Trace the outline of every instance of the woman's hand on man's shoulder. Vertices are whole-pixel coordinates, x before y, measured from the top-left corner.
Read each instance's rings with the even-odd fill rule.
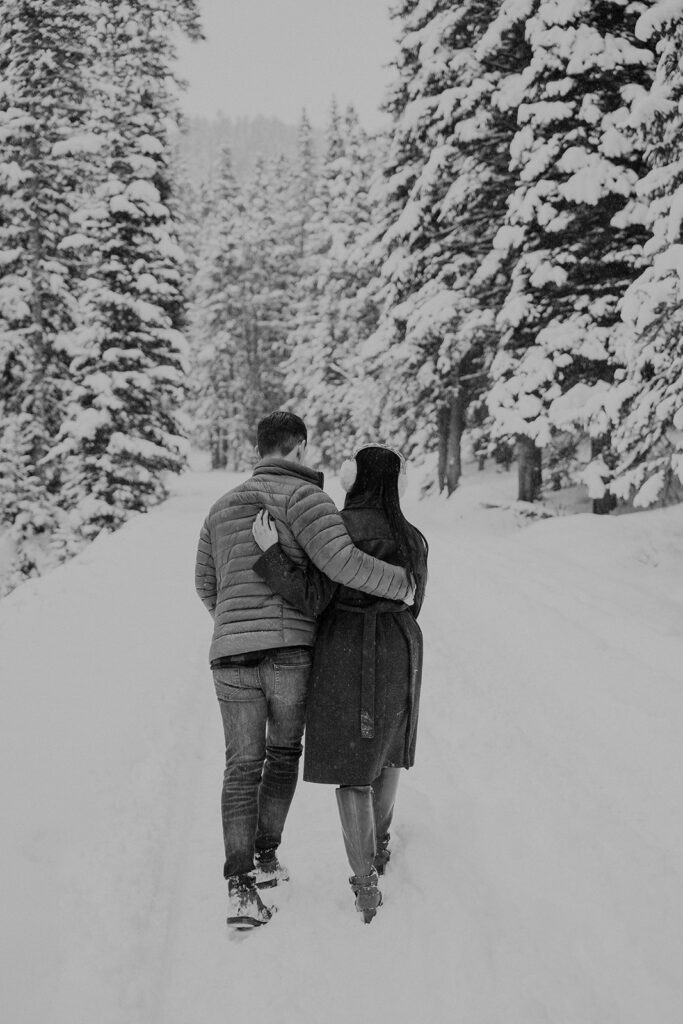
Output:
[[[252,534],[259,548],[264,551],[278,543],[278,533],[273,519],[269,512],[265,509],[261,509],[257,514],[252,527]]]

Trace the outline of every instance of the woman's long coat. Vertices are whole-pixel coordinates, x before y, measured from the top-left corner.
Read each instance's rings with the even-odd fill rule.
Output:
[[[276,592],[298,607],[317,615],[324,608],[318,626],[308,697],[304,758],[304,777],[307,781],[343,785],[371,784],[385,766],[411,767],[414,762],[422,667],[422,635],[413,610],[398,601],[379,600],[360,591],[338,586],[314,569],[300,570],[276,545],[265,552],[255,568]],[[397,549],[383,511],[374,507],[352,506],[345,509],[342,516],[353,541],[361,549],[385,561],[399,565]]]

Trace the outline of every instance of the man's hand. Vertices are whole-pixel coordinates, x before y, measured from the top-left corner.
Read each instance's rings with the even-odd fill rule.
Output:
[[[276,526],[268,510],[262,509],[257,515],[252,527],[252,534],[257,544],[263,552],[278,542],[278,535]]]

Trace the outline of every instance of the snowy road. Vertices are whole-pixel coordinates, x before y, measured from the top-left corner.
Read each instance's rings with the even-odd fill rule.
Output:
[[[28,584],[0,604],[0,644],[5,711],[1,753],[3,836],[9,870],[2,872],[4,1019],[19,1024],[217,1024],[229,1020],[306,1024],[391,1021],[395,1024],[679,1024],[683,1017],[683,584],[683,513],[676,509],[618,518],[566,517],[518,530],[511,512],[479,510],[477,498],[510,492],[511,479],[471,480],[448,504],[432,499],[408,510],[431,540],[431,580],[423,621],[427,655],[417,766],[403,778],[383,910],[368,928],[354,914],[331,788],[300,785],[282,851],[293,879],[277,896],[280,910],[269,927],[238,942],[225,935],[219,816],[222,736],[206,662],[210,621],[191,589],[195,541],[203,515],[228,478],[192,473],[179,482],[177,496],[42,580]]]

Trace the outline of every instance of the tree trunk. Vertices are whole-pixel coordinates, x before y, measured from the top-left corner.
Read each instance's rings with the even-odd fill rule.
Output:
[[[220,468],[220,461],[218,440],[215,433],[210,436],[210,443],[211,465],[212,470],[216,470]]]
[[[448,401],[439,406],[437,413],[438,437],[438,482],[440,494],[445,489],[449,497],[454,492],[458,485],[461,474],[461,440],[464,423],[464,404],[463,391],[459,386],[450,390]]]
[[[462,388],[457,387],[453,389],[448,407],[448,439],[446,469],[446,488],[448,497],[454,492],[458,485],[461,474],[461,442],[464,423],[464,404]]]
[[[607,490],[603,496],[604,497],[593,499],[592,504],[592,513],[598,515],[605,515],[611,513],[617,505],[617,498],[608,491]]]
[[[438,437],[438,481],[439,493],[442,493],[446,485],[448,445],[449,410],[447,405],[442,405],[438,408],[437,415]]]
[[[594,498],[592,501],[592,513],[598,515],[605,515],[610,513],[617,506],[617,499],[607,489],[601,498]],[[602,455],[605,448],[608,447],[608,440],[605,436],[591,439],[591,458],[594,459]]]
[[[225,433],[220,427],[212,433],[210,440],[211,464],[213,470],[226,469],[228,458],[228,441]]]
[[[531,438],[519,434],[516,445],[518,462],[518,501],[536,502],[540,495],[542,476],[542,453]]]
[[[44,255],[44,242],[40,222],[34,212],[31,220],[29,235],[29,268],[30,290],[29,306],[31,311],[32,326],[28,334],[32,348],[33,384],[33,413],[41,428],[37,437],[38,441],[32,454],[38,475],[44,479],[45,473],[41,460],[47,450],[46,439],[50,432],[50,417],[46,389],[48,385],[50,355],[45,335],[43,303],[43,283],[41,271],[41,265]],[[34,172],[30,185],[31,207],[34,211],[39,204],[41,182],[39,151],[37,139],[33,136],[29,141],[30,165]]]

